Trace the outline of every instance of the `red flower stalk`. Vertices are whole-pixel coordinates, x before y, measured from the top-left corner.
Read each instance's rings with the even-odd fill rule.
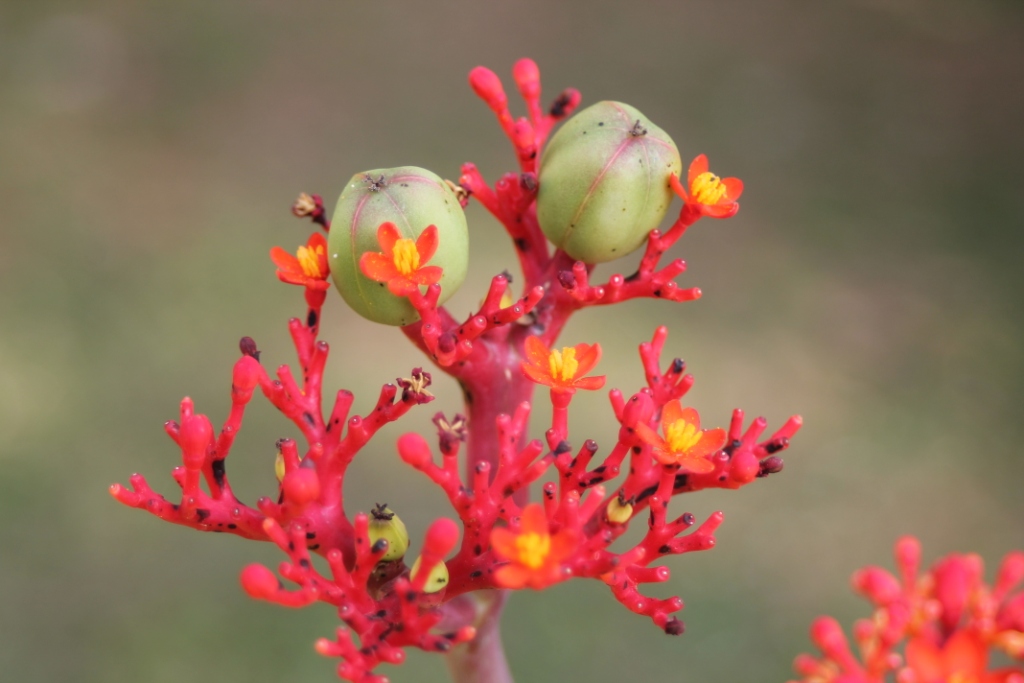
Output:
[[[382,252],[361,255],[361,271],[411,303],[421,319],[401,330],[441,371],[459,382],[466,397],[465,415],[435,415],[437,456],[424,436],[410,432],[398,438],[398,456],[443,490],[458,521],[436,519],[422,540],[411,539],[393,512],[348,512],[345,507],[346,473],[351,462],[382,427],[431,400],[431,374],[420,368],[382,388],[375,406],[363,416],[349,414],[355,396],[341,388],[325,406],[323,380],[329,347],[318,337],[328,272],[322,235],[314,235],[295,257],[277,248],[271,253],[281,281],[305,286],[308,307],[305,317],[288,321],[300,367],[280,366],[272,377],[252,339],[243,338],[232,376],[230,412],[219,430],[185,397],[178,418],[164,427],[181,452],[181,465],[172,470],[182,494],[173,502],[153,491],[141,475],[132,475],[129,488],[114,483],[109,492],[120,502],[197,530],[223,532],[273,543],[288,557],[276,573],[258,564],[242,570],[241,585],[252,597],[293,607],[323,602],[334,606],[344,625],[333,638],[317,642],[318,653],[339,658],[338,676],[359,683],[385,683],[377,665],[402,663],[407,646],[449,654],[452,669],[461,683],[511,680],[495,631],[506,589],[545,587],[568,578],[591,578],[605,583],[617,601],[673,636],[683,633],[680,598],[651,598],[640,587],[670,578],[663,558],[711,548],[724,515],[718,511],[699,524],[690,512],[669,520],[667,510],[671,497],[708,488],[736,489],[782,470],[781,453],[802,424],[795,416],[768,438],[763,417],[744,427],[744,412],[735,410],[728,430],[702,430],[696,412],[679,403],[694,382],[680,359],[661,363],[668,330],[661,326],[639,349],[645,380],[633,393],[609,392],[612,413],[619,426],[617,439],[603,450],[585,435],[570,437],[570,407],[576,388],[598,390],[606,378],[587,376],[601,357],[598,343],[552,350],[569,317],[580,309],[644,297],[686,302],[700,296],[698,288],[681,289],[674,279],[686,269],[681,259],[659,267],[660,259],[698,217],[686,203],[671,229],[651,232],[638,270],[627,277],[616,273],[603,285],[590,285],[592,266],[550,249],[536,218],[536,158],[553,125],[577,107],[580,93],[566,89],[546,113],[539,105],[540,77],[534,62],[522,59],[513,70],[530,117],[513,121],[500,80],[481,66],[469,75],[472,87],[495,113],[514,146],[521,169],[489,185],[471,164],[464,165],[459,187],[499,218],[512,239],[523,273],[519,298],[509,298],[512,275],[495,275],[478,311],[459,322],[440,304],[440,267],[427,265],[438,245],[438,232],[430,227],[413,243],[386,222],[377,231]],[[225,467],[247,408],[257,390],[300,430],[302,440],[279,439],[274,462],[280,485],[250,508],[233,494]],[[543,440],[527,438],[535,384],[551,386],[552,420]],[[611,549],[637,515],[643,516],[646,532],[632,547]],[[327,227],[322,204],[314,195],[293,210]],[[530,485],[548,475],[538,503],[528,504]],[[311,552],[326,559],[326,572],[311,563]],[[661,414],[663,437],[650,427]],[[479,634],[481,639],[471,648],[458,647]],[[419,558],[412,573],[406,551]]]
[[[853,587],[876,606],[873,618],[855,623],[853,633],[859,656],[853,653],[839,624],[831,617],[820,617],[811,628],[811,638],[823,653],[819,656],[800,655],[793,664],[803,683],[883,683],[894,673],[897,683],[1024,683],[1024,591],[1016,590],[1024,579],[1024,552],[1012,552],[1004,558],[993,585],[984,583],[982,559],[976,555],[951,554],[935,563],[927,572],[919,576],[921,548],[916,538],[906,536],[898,541],[895,548],[898,577],[879,567],[867,567],[853,574]],[[999,651],[1016,663],[1010,666],[991,669],[990,655]]]

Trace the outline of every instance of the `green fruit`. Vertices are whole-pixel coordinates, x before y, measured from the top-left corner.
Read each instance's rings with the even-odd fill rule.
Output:
[[[406,527],[398,515],[384,505],[378,505],[371,512],[368,528],[368,534],[371,547],[381,539],[385,539],[388,544],[388,549],[379,561],[389,562],[401,559],[405,554],[409,546],[410,541],[408,532]]]
[[[418,320],[418,314],[405,297],[393,295],[385,284],[370,279],[360,271],[359,259],[365,252],[383,252],[377,236],[379,226],[386,222],[394,223],[402,237],[414,240],[431,224],[437,227],[439,240],[436,254],[424,265],[439,266],[443,269],[440,303],[448,299],[463,282],[468,266],[468,230],[464,213],[455,194],[439,176],[425,169],[414,167],[400,167],[389,169],[377,169],[353,175],[340,196],[332,220],[328,243],[328,253],[332,278],[345,301],[360,315],[374,321],[391,325],[406,326]]]
[[[575,259],[590,263],[610,261],[636,250],[665,215],[673,196],[669,183],[670,174],[680,174],[681,162],[676,145],[669,136],[633,107],[619,102],[603,101],[577,113],[554,136],[544,151],[539,172],[537,214],[543,233],[559,248]]]

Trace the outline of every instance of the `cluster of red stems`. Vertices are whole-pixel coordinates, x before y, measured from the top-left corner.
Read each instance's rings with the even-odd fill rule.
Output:
[[[376,665],[402,663],[406,646],[444,653],[475,638],[480,614],[464,602],[468,594],[489,589],[543,588],[573,578],[598,579],[628,610],[647,617],[668,634],[682,634],[681,598],[656,599],[640,593],[642,584],[668,581],[670,568],[657,564],[663,557],[713,548],[721,511],[698,524],[690,512],[671,520],[666,513],[672,496],[709,488],[737,489],[783,469],[780,455],[802,424],[796,415],[765,439],[766,419],[745,422],[743,410],[734,411],[727,429],[703,429],[696,411],[680,402],[694,382],[680,359],[661,364],[668,331],[662,326],[639,348],[646,383],[632,395],[610,390],[611,408],[620,427],[616,443],[603,456],[592,439],[571,444],[568,409],[576,391],[602,389],[605,377],[588,375],[602,355],[598,343],[552,348],[569,317],[578,310],[647,296],[681,303],[700,297],[699,288],[680,288],[674,279],[686,269],[680,258],[658,267],[663,256],[700,217],[727,218],[736,213],[742,182],[723,178],[724,192],[706,193],[707,160],[702,154],[692,162],[686,182],[672,176],[673,188],[684,204],[670,229],[650,232],[637,272],[592,285],[592,266],[551,250],[536,220],[537,154],[554,126],[579,106],[580,93],[568,88],[544,111],[537,65],[524,58],[512,70],[529,117],[513,119],[499,77],[481,66],[470,72],[470,86],[496,115],[514,148],[520,169],[488,184],[472,163],[465,164],[456,187],[463,206],[473,197],[500,221],[511,237],[523,274],[522,297],[510,299],[511,275],[495,275],[479,310],[461,323],[438,304],[440,268],[427,265],[437,245],[437,231],[425,230],[412,257],[386,223],[379,231],[381,253],[363,256],[361,271],[410,301],[421,319],[401,330],[438,368],[460,382],[469,415],[434,415],[438,458],[425,437],[411,432],[398,439],[399,456],[444,490],[460,523],[443,517],[429,525],[411,573],[402,559],[388,560],[389,541],[370,539],[370,514],[346,515],[343,494],[347,467],[380,428],[431,400],[431,374],[420,368],[382,388],[374,408],[365,416],[349,416],[354,394],[342,388],[325,414],[322,383],[329,345],[318,338],[330,277],[324,234],[331,228],[320,196],[303,194],[292,211],[320,226],[295,256],[277,247],[270,252],[281,281],[303,287],[308,311],[287,323],[299,359],[299,377],[285,364],[268,374],[254,340],[243,337],[232,377],[230,412],[219,433],[188,397],[181,402],[179,419],[164,426],[183,456],[172,475],[183,491],[177,504],[154,492],[141,474],[109,490],[118,501],[180,525],[275,543],[287,556],[277,573],[295,586],[289,589],[269,568],[254,563],[241,572],[242,587],[253,597],[296,608],[320,601],[334,605],[345,626],[315,646],[322,655],[340,658],[337,675],[355,683],[386,683]],[[916,580],[917,550],[913,541],[903,541],[899,553],[903,583],[873,567],[858,575],[857,585],[879,605],[875,620],[856,626],[864,664],[853,659],[835,622],[823,618],[812,631],[824,657],[797,659],[803,681],[875,682],[900,665],[892,649],[902,637],[912,637],[899,683],[933,683],[970,650],[974,667],[956,682],[1023,681],[1019,674],[982,674],[988,646],[1000,645],[1019,658],[1024,652],[1024,596],[1006,599],[1007,590],[1024,574],[1024,555],[1008,557],[994,590],[980,584],[980,561],[972,556],[947,558],[922,580]],[[290,438],[277,441],[279,490],[248,507],[233,494],[224,466],[256,388],[304,435],[304,448]],[[535,385],[549,386],[553,419],[542,440],[526,437]],[[647,532],[635,546],[619,553],[609,549],[636,516],[646,516]],[[553,471],[557,476],[543,485],[540,503],[528,503],[528,487]],[[440,590],[426,584],[443,562],[450,578]],[[327,573],[316,568],[310,553],[324,557]],[[460,473],[460,449],[468,450]]]

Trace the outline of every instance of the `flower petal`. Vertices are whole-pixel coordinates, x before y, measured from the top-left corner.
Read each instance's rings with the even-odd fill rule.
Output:
[[[301,272],[301,268],[296,257],[279,246],[275,246],[270,251],[270,257],[273,263],[280,269],[286,271],[293,271],[297,270]]]
[[[693,425],[696,430],[700,430],[701,426],[700,416],[696,409],[689,407],[682,409],[680,416],[680,418]]]
[[[727,437],[724,429],[718,428],[703,432],[700,439],[688,452],[688,457],[705,457],[714,454],[725,445]]]
[[[945,680],[944,663],[939,649],[933,644],[923,638],[919,637],[909,641],[905,649],[906,664],[916,673],[916,679],[922,683],[937,683]]]
[[[443,269],[438,266],[426,266],[420,268],[416,271],[408,276],[408,279],[417,284],[427,286],[437,283],[443,275]]]
[[[563,530],[551,537],[551,546],[547,561],[553,565],[557,565],[572,554],[578,546],[577,538],[575,534],[569,531]]]
[[[549,372],[545,369],[540,368],[524,361],[521,366],[522,370],[528,378],[537,383],[549,386],[554,386],[554,381]]]
[[[524,347],[524,351],[527,362],[539,368],[548,369],[549,365],[550,350],[544,344],[538,336],[530,336],[525,340]]]
[[[683,419],[683,411],[680,400],[676,399],[666,404],[662,409],[662,414],[660,422],[661,427],[664,434],[668,434],[668,428],[674,423]]]
[[[708,171],[708,160],[705,154],[701,154],[694,159],[689,166],[687,180],[687,186],[691,188],[695,179],[700,175]]]
[[[679,459],[677,455],[668,449],[667,444],[663,447],[655,447],[652,452],[653,455],[658,462],[665,465],[672,465],[677,464]]]
[[[495,581],[500,587],[511,589],[519,589],[525,587],[532,576],[531,572],[523,566],[514,564],[509,564],[499,567],[494,574]]]
[[[383,250],[383,254],[390,259],[393,255],[394,246],[398,239],[402,237],[396,225],[390,222],[384,222],[378,227],[377,236],[378,242]]]
[[[399,274],[392,260],[383,254],[375,252],[365,252],[360,258],[359,264],[361,272],[370,279],[379,282],[388,282],[399,276]]]
[[[312,234],[307,242],[307,247],[315,251],[322,249],[324,253],[326,253],[327,241],[324,235],[320,231]]]
[[[590,391],[599,390],[604,387],[606,380],[606,376],[592,376],[582,378],[573,382],[572,385],[577,388]]]
[[[674,174],[670,174],[669,183],[671,188],[676,195],[681,198],[685,203],[689,198],[686,188],[685,188],[677,175],[673,173]]]
[[[723,195],[727,202],[734,202],[739,199],[742,194],[744,187],[742,180],[734,177],[730,177],[721,180],[726,189],[725,195]]]
[[[506,527],[496,527],[492,529],[490,537],[491,547],[498,556],[504,559],[513,559],[516,555],[516,534]]]
[[[593,345],[583,343],[575,345],[575,355],[578,365],[575,375],[578,377],[582,377],[589,373],[601,358],[602,352],[599,344],[595,343]]]
[[[438,235],[438,228],[434,225],[429,225],[418,237],[415,245],[420,257],[420,262],[424,264],[430,261],[436,251],[439,242]]]
[[[657,448],[664,449],[667,447],[665,440],[646,424],[638,423],[634,428],[637,435],[644,442]]]
[[[549,527],[547,518],[541,505],[537,503],[532,503],[525,508],[521,517],[520,533],[526,533],[549,534]]]
[[[977,678],[986,670],[987,650],[983,643],[971,632],[960,630],[953,634],[946,643],[943,651],[947,676],[955,679],[955,674],[965,675],[966,679]]]
[[[397,276],[387,281],[387,286],[390,292],[397,296],[407,296],[411,294],[417,289],[417,285],[407,277],[398,274]]]
[[[698,474],[703,474],[711,472],[715,469],[715,464],[704,457],[692,457],[688,455],[682,458],[677,461],[681,468],[689,473]]]
[[[719,219],[729,218],[735,215],[739,209],[739,203],[734,203],[711,205],[699,205],[702,214],[709,217]]]

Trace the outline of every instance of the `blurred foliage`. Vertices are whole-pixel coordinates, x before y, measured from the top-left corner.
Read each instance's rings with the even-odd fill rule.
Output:
[[[787,471],[739,493],[706,493],[684,501],[697,516],[722,508],[727,517],[715,551],[673,560],[669,590],[685,597],[688,634],[672,639],[619,607],[600,584],[579,582],[513,598],[503,627],[518,680],[538,683],[571,680],[783,681],[815,615],[830,611],[847,624],[867,608],[848,594],[847,575],[860,564],[885,563],[897,534],[918,533],[930,558],[951,550],[976,550],[993,562],[1024,539],[1020,406],[1024,400],[1024,7],[1008,0],[660,1],[387,2],[230,0],[0,1],[0,636],[0,679],[20,682],[218,681],[222,682],[333,681],[332,663],[313,654],[312,643],[338,623],[325,606],[294,612],[247,600],[236,580],[245,562],[280,560],[272,547],[172,527],[113,503],[105,488],[139,470],[167,494],[178,455],[160,428],[186,394],[217,422],[227,413],[230,370],[240,335],[256,337],[270,365],[292,361],[284,322],[302,310],[299,290],[276,283],[267,252],[275,243],[294,249],[311,229],[288,216],[289,203],[303,189],[332,199],[353,171],[414,163],[454,178],[462,161],[474,160],[491,179],[514,162],[490,114],[470,93],[464,75],[479,62],[506,75],[514,59],[528,55],[540,62],[549,96],[572,84],[591,102],[612,98],[632,103],[673,134],[686,160],[705,151],[718,171],[743,178],[748,187],[737,219],[702,223],[676,248],[692,265],[683,282],[704,288],[703,300],[679,307],[646,301],[579,316],[565,338],[605,344],[609,384],[633,391],[642,380],[634,349],[661,322],[670,326],[669,354],[684,355],[699,380],[691,398],[710,422],[724,424],[733,405],[779,422],[799,411],[808,425],[786,456]],[[364,411],[380,386],[421,361],[399,333],[356,319],[334,298],[325,327],[334,350],[329,383],[352,388]],[[446,508],[440,496],[394,455],[395,428],[374,441],[353,467],[352,509],[386,501],[401,511],[414,536]],[[273,443],[293,430],[262,403],[250,413],[232,459],[232,479],[248,499],[273,489]],[[473,206],[473,270],[452,308],[465,312],[480,298],[488,277],[515,262],[498,225]],[[573,410],[574,438],[612,442],[606,398],[587,395]],[[445,680],[440,658],[413,654],[405,666],[387,670],[397,683]],[[442,381],[437,404],[412,415],[400,428],[426,431],[434,409],[457,410],[458,392]]]

